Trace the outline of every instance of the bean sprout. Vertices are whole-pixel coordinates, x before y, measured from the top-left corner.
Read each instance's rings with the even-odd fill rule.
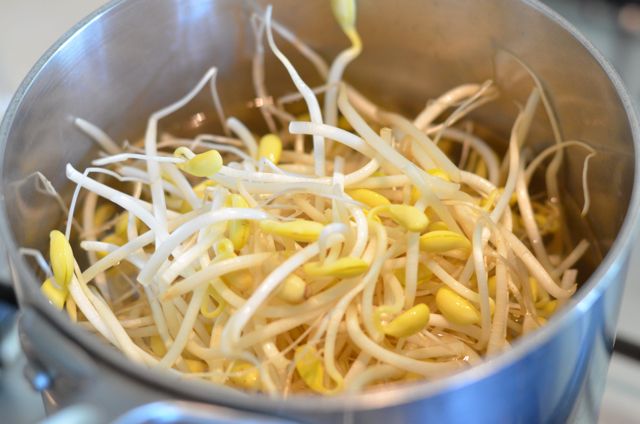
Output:
[[[329,65],[302,40],[272,18],[270,7],[251,16],[256,51],[252,63],[253,105],[259,107],[270,133],[263,134],[234,117],[226,118],[215,86],[216,68],[211,68],[185,96],[150,116],[142,143],[117,145],[106,131],[78,117],[73,122],[102,149],[83,172],[67,163],[66,176],[75,187],[69,208],[44,176],[45,188],[67,212],[66,234],[52,230],[49,259],[34,249],[23,248],[20,253],[33,257],[45,280],[41,291],[56,307],[140,364],[248,391],[283,397],[300,393],[332,394],[362,391],[421,378],[430,380],[461,370],[510,347],[517,338],[542,326],[577,290],[579,261],[590,249],[586,239],[571,247],[560,242],[566,227],[558,203],[558,171],[565,148],[577,146],[588,150],[583,170],[584,214],[588,213],[588,161],[597,152],[581,141],[563,141],[550,99],[538,77],[520,61],[532,77],[531,92],[507,139],[495,141],[509,147],[500,165],[494,143],[479,136],[473,124],[457,123],[499,94],[493,81],[474,82],[449,89],[412,119],[377,106],[343,80],[344,71],[364,47],[356,28],[356,0],[331,0],[334,16],[352,44]],[[158,133],[158,123],[188,103],[208,85],[223,134],[201,134],[193,138]],[[555,144],[530,158],[527,137],[540,102],[552,122]],[[312,89],[276,44],[274,32],[313,64],[323,83]],[[265,62],[267,54],[273,53],[296,88],[296,93],[271,93],[266,87]],[[553,156],[544,176],[547,191],[531,192],[535,170]],[[303,99],[308,118],[294,114],[293,103]],[[82,209],[81,224],[73,219],[76,206]],[[70,241],[79,243],[74,254]],[[87,261],[75,261],[83,253]]]

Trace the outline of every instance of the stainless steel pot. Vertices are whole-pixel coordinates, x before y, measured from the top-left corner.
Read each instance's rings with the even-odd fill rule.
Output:
[[[366,51],[347,72],[347,79],[372,98],[408,114],[415,114],[429,98],[457,84],[494,78],[506,94],[476,117],[496,134],[506,134],[517,110],[513,101],[523,101],[532,83],[506,51],[512,52],[538,73],[551,94],[566,139],[585,139],[600,152],[591,165],[590,180],[593,204],[586,227],[577,224],[575,204],[582,202],[580,183],[582,156],[569,153],[562,174],[573,236],[587,234],[596,246],[582,265],[584,272],[594,271],[572,301],[540,331],[515,343],[513,349],[476,367],[442,380],[414,384],[362,395],[280,400],[234,394],[223,388],[183,380],[130,363],[124,357],[70,322],[46,303],[38,289],[40,282],[27,262],[16,253],[20,245],[46,249],[48,231],[62,219],[53,201],[35,190],[32,172],[43,171],[63,193],[68,191],[63,164],[85,165],[93,145],[69,123],[77,115],[98,124],[117,139],[135,140],[141,134],[148,115],[186,92],[210,65],[218,66],[222,100],[232,113],[239,114],[253,95],[250,83],[250,62],[253,45],[247,18],[252,3],[238,0],[138,0],[113,2],[74,27],[40,59],[13,99],[0,130],[2,163],[0,231],[11,256],[12,270],[22,310],[20,320],[22,342],[31,363],[28,371],[52,410],[76,403],[92,403],[107,421],[141,404],[164,399],[182,399],[310,422],[346,421],[383,422],[430,420],[437,422],[557,422],[596,419],[614,336],[620,298],[638,215],[638,126],[628,97],[612,69],[583,37],[553,12],[533,0],[360,0],[358,23]],[[328,1],[275,0],[275,17],[329,58],[347,44],[329,13]],[[156,417],[164,411],[172,418],[188,412],[194,421],[210,413],[224,416],[229,410],[164,403],[136,411],[130,418],[153,411]],[[212,110],[205,95],[173,118],[172,130],[188,134],[199,130],[185,123],[194,111]],[[267,63],[268,80],[275,94],[291,90],[293,86],[274,60]],[[542,113],[534,124],[537,148],[552,140]],[[307,64],[295,58],[304,75],[312,75]],[[213,114],[205,116],[204,126],[215,126]]]

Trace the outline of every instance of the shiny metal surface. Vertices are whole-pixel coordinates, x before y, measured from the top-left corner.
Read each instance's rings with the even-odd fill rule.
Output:
[[[71,31],[35,67],[12,102],[0,129],[1,185],[0,231],[9,251],[23,313],[21,323],[23,345],[32,362],[55,378],[45,395],[52,410],[79,401],[92,401],[104,409],[104,419],[112,419],[135,405],[167,398],[188,399],[308,421],[409,421],[427,417],[448,422],[492,422],[593,420],[597,412],[612,343],[631,237],[635,231],[638,212],[638,127],[627,97],[614,73],[580,36],[534,0],[416,0],[360,2],[359,27],[366,50],[347,72],[347,79],[371,98],[408,115],[417,112],[427,99],[457,84],[494,78],[506,94],[477,118],[494,132],[505,135],[517,111],[514,102],[524,102],[531,82],[504,51],[517,55],[539,74],[552,96],[566,139],[587,139],[599,152],[590,169],[593,207],[588,217],[598,249],[607,256],[569,305],[542,330],[514,344],[514,349],[470,370],[442,380],[399,387],[365,395],[274,400],[259,396],[248,397],[202,383],[190,382],[136,366],[56,313],[39,294],[37,277],[16,252],[18,246],[46,247],[48,231],[62,219],[53,202],[35,191],[31,173],[42,170],[60,190],[65,191],[64,162],[84,167],[93,144],[69,124],[72,117],[80,116],[98,124],[118,140],[136,140],[141,134],[149,114],[187,91],[209,66],[220,67],[221,97],[230,112],[250,120],[257,117],[239,113],[253,96],[250,81],[252,39],[246,19],[251,2],[228,0],[141,0],[114,2]],[[324,1],[275,1],[275,16],[329,58],[346,45]],[[582,157],[570,154],[563,175],[565,189],[575,201],[566,205],[570,214],[582,200],[580,185]],[[207,95],[201,96],[169,123],[173,131],[189,134],[195,130],[184,123],[196,111],[209,111],[204,126],[217,126]],[[267,62],[268,83],[276,95],[293,87],[274,59]],[[550,141],[548,126],[541,113],[535,124],[535,140],[542,146]],[[294,56],[304,75],[313,75],[307,64]],[[599,258],[595,249],[584,267],[588,270]]]

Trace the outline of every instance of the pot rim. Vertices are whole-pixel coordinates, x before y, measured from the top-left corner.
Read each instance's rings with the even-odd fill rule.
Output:
[[[252,395],[250,405],[247,396],[206,382],[180,380],[166,372],[157,372],[127,359],[118,351],[105,347],[105,343],[88,332],[68,321],[64,315],[49,305],[41,295],[27,300],[31,306],[67,337],[91,353],[104,364],[122,374],[128,375],[165,392],[172,393],[181,398],[188,398],[234,406],[243,409],[274,411],[322,412],[375,409],[407,403],[418,399],[430,397],[463,387],[494,374],[518,361],[554,336],[565,325],[590,309],[614,281],[612,277],[623,267],[639,227],[640,203],[640,129],[632,101],[616,71],[597,49],[571,24],[549,7],[534,0],[519,0],[522,4],[537,11],[569,33],[596,61],[607,75],[625,111],[631,132],[634,149],[634,176],[632,194],[624,221],[611,248],[601,263],[567,305],[539,330],[516,341],[511,349],[470,368],[440,379],[392,386],[382,390],[357,394],[345,394],[333,397],[302,395],[276,399],[261,395]],[[0,158],[4,158],[7,142],[16,113],[33,82],[56,53],[77,34],[112,10],[123,7],[127,0],[112,0],[73,26],[47,50],[31,69],[12,98],[0,126]],[[0,195],[0,236],[9,254],[12,273],[31,283],[36,277],[19,253],[9,225],[4,196]],[[3,159],[0,163],[0,177],[4,172],[5,164]]]

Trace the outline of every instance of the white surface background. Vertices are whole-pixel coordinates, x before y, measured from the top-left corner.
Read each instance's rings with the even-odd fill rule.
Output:
[[[38,58],[55,40],[80,19],[105,2],[104,0],[0,0],[0,117],[21,80]],[[582,30],[614,63],[621,73],[636,100],[640,91],[640,41],[636,38],[622,37],[616,28],[614,15],[610,9],[599,6],[584,11],[585,1],[573,1],[547,0],[557,9]],[[600,421],[604,423],[627,423],[640,422],[640,365],[636,362],[614,356],[611,366]],[[3,422],[33,421],[41,412],[39,408],[28,407],[29,402],[40,402],[20,381],[20,370],[13,373],[5,373],[0,379],[0,411],[29,411],[28,415],[9,418],[5,415]],[[640,342],[640,309],[637,305],[640,300],[640,286],[636,277],[640,268],[640,248],[633,253],[619,327],[621,334]],[[11,385],[17,392],[8,397],[6,393],[8,378],[13,378]],[[7,276],[6,269],[2,269],[4,261],[0,261],[0,276]],[[583,8],[575,8],[578,3]]]

